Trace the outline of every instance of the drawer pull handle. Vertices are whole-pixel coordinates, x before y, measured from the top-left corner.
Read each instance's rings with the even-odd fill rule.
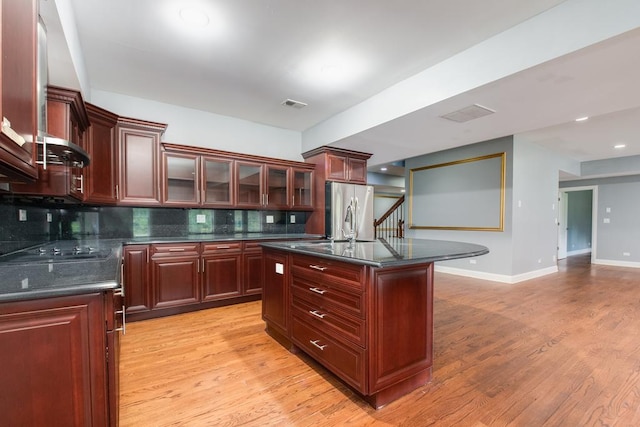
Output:
[[[121,314],[122,316],[122,326],[119,328],[115,328],[114,331],[122,332],[123,335],[127,334],[126,333],[126,321],[125,314],[126,310],[124,305],[122,305],[122,310],[115,311],[115,315]]]
[[[310,340],[310,343],[316,347],[321,350],[324,350],[325,347],[327,347],[327,345],[322,345],[318,344],[319,340]]]
[[[326,291],[326,290],[321,289],[317,288],[313,287],[315,288],[309,288],[309,290],[318,294],[322,295],[327,292]]]
[[[310,268],[321,271],[325,271],[327,268],[328,267],[323,267],[315,265],[309,265],[309,269]]]
[[[182,252],[186,250],[183,248],[169,248],[169,251],[172,252]]]
[[[220,249],[230,249],[230,246],[226,245],[228,246],[218,246],[215,248]]]
[[[326,315],[327,314],[320,313],[316,310],[310,310],[309,313],[321,319],[323,319]]]

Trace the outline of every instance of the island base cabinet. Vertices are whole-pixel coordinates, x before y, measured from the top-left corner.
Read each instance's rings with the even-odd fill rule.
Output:
[[[105,306],[103,293],[77,296],[54,298],[0,304],[0,383],[3,388],[0,399],[0,424],[7,426],[43,426],[47,425],[76,426],[96,426],[117,425],[117,420],[109,420],[107,365],[105,354],[107,347],[105,325]]]
[[[292,351],[303,351],[331,371],[377,409],[429,382],[431,378],[433,359],[433,263],[421,263],[381,268],[304,255],[271,248],[264,248],[265,274],[263,293],[263,315],[267,332]]]
[[[264,279],[264,283],[262,293],[262,317],[267,323],[268,332],[284,345],[286,346],[287,342],[283,342],[280,338],[289,337],[289,300],[288,269],[288,257],[284,254],[270,251],[264,253],[263,257]],[[274,336],[274,333],[281,336]]]

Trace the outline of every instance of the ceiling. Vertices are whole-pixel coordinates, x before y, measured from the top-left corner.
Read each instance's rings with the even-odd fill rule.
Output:
[[[83,71],[90,88],[178,105],[301,132],[303,136],[357,108],[385,90],[439,64],[556,7],[566,0],[404,0],[400,3],[378,0],[108,0],[71,0],[79,45],[69,45],[60,24],[60,0],[41,0],[41,14],[48,28],[50,83],[81,90]],[[640,29],[635,29],[483,84],[330,141],[340,147],[373,153],[371,170],[405,158],[512,134],[580,161],[639,155],[640,101]],[[451,122],[439,116],[473,104],[484,105],[497,113],[464,123]],[[206,27],[186,26],[178,17],[181,7],[198,6],[210,17]],[[299,109],[280,105],[288,98],[309,104]],[[575,123],[574,118],[590,115],[588,122]],[[627,144],[623,151],[611,148],[618,142]]]

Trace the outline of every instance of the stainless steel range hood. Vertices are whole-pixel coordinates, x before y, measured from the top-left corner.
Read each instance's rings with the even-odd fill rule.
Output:
[[[88,154],[79,146],[69,141],[50,135],[46,133],[47,119],[47,97],[46,90],[48,83],[47,33],[47,29],[41,17],[39,15],[38,24],[38,70],[37,74],[38,96],[38,134],[35,145],[31,146],[31,150],[35,150],[37,154],[37,163],[42,164],[44,169],[49,165],[62,165],[82,168],[89,165],[90,160]],[[33,144],[33,141],[26,141],[25,145]]]
[[[46,134],[41,134],[38,135],[34,149],[37,151],[37,163],[42,164],[44,169],[49,165],[62,165],[81,168],[88,166],[90,162],[89,155],[79,146],[69,141]],[[27,142],[24,144],[31,144],[31,142]]]

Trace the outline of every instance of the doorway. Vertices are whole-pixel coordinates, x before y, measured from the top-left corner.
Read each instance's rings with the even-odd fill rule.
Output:
[[[584,187],[573,187],[560,189],[559,194],[558,244],[558,261],[569,256],[590,254],[592,263],[596,258],[597,200],[597,186],[586,186]]]

